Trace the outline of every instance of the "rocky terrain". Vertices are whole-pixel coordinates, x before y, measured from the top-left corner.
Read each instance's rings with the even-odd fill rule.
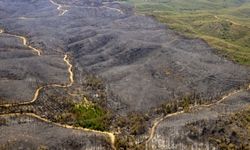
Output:
[[[243,104],[248,106],[249,93],[246,89],[250,81],[250,68],[236,64],[222,57],[216,55],[215,51],[207,43],[200,39],[193,39],[185,37],[171,30],[151,17],[136,14],[133,10],[133,6],[129,5],[124,2],[102,1],[95,1],[33,0],[0,0],[0,81],[0,112],[3,122],[0,127],[1,132],[0,145],[6,149],[15,149],[15,147],[26,147],[37,148],[43,145],[51,150],[60,141],[61,146],[67,149],[92,149],[96,146],[100,149],[114,148],[114,134],[128,136],[128,126],[117,127],[117,118],[125,118],[132,113],[136,113],[150,116],[145,126],[150,129],[155,117],[159,116],[155,111],[163,105],[182,101],[184,97],[192,95],[198,99],[200,104],[214,103],[225,95],[239,89],[243,90],[227,97],[231,103],[225,109],[234,112],[243,108]],[[90,133],[77,131],[72,131],[43,120],[45,118],[56,123],[75,125],[74,120],[78,116],[70,115],[65,117],[59,116],[65,113],[72,113],[72,107],[80,102],[86,95],[91,101],[106,110],[111,114],[109,118],[113,124],[108,126],[109,133],[90,131]],[[172,132],[167,132],[172,125],[181,130],[187,122],[198,121],[207,117],[212,119],[228,112],[221,108],[221,103],[214,105],[216,110],[209,110],[214,107],[201,109],[199,113],[184,113],[176,116],[177,118],[170,122],[164,118],[157,128],[155,134],[151,132],[152,138],[148,138],[147,129],[141,131],[140,141],[147,140],[153,148],[161,148],[159,143]],[[31,116],[21,115],[7,117],[16,113],[30,113],[38,115],[43,118],[35,118]],[[36,133],[41,131],[40,128],[45,128],[47,132],[38,134],[38,139],[31,139]],[[122,149],[121,145],[117,144],[117,149]],[[179,134],[178,130],[174,130],[174,134]],[[88,141],[81,141],[82,137]],[[233,104],[237,101],[240,105]],[[192,99],[189,103],[195,103]],[[77,125],[83,125],[79,121]],[[71,142],[73,136],[75,142]],[[26,132],[25,136],[20,134]],[[247,98],[242,100],[242,96]],[[49,133],[52,129],[54,133]],[[107,141],[112,143],[107,145]],[[126,142],[129,146],[131,142]],[[167,147],[163,145],[163,150]]]

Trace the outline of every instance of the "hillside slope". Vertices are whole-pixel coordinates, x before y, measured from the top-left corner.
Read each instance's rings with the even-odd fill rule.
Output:
[[[219,0],[215,1],[207,0],[193,0],[189,1],[181,0],[166,0],[154,1],[132,0],[127,0],[136,6],[136,10],[142,13],[155,16],[160,22],[166,23],[169,27],[187,35],[194,37],[200,37],[210,44],[209,45],[214,47],[218,49],[220,54],[229,58],[241,64],[250,65],[250,47],[249,43],[250,31],[250,20],[249,18],[250,14],[249,10],[250,6],[250,0]]]

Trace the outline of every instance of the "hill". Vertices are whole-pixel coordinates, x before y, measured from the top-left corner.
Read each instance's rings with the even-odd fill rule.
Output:
[[[219,50],[218,53],[233,60],[238,63],[246,65],[250,65],[250,10],[250,0],[187,0],[159,0],[155,1],[133,0],[128,0],[129,2],[134,4],[137,11],[144,14],[151,15],[155,16],[158,20],[168,25],[170,28],[178,31],[192,37],[199,37],[203,39],[208,42],[210,46],[214,47]]]

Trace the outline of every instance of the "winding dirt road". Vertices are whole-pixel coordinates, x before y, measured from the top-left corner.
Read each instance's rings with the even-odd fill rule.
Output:
[[[70,81],[67,85],[53,84],[40,87],[37,89],[36,90],[32,100],[30,101],[25,102],[21,103],[6,104],[0,105],[0,107],[11,107],[15,106],[26,105],[34,103],[37,100],[41,90],[44,88],[49,87],[56,87],[67,88],[72,86],[74,82],[74,74],[72,70],[73,66],[70,62],[69,60],[69,56],[66,54],[65,53],[63,60],[67,65],[68,66],[69,80]],[[111,145],[113,149],[116,149],[114,145],[115,143],[115,136],[113,133],[109,132],[104,132],[90,129],[78,127],[75,127],[67,125],[56,123],[53,122],[39,116],[35,114],[31,113],[25,113],[19,114],[21,113],[17,113],[13,114],[8,114],[0,115],[1,116],[26,115],[33,117],[34,117],[45,122],[49,123],[62,127],[70,129],[75,129],[85,131],[92,132],[105,135],[109,137],[110,139]],[[23,42],[23,46],[24,45],[37,52],[38,56],[41,56],[41,51],[27,44],[27,40],[25,37],[17,35],[7,34],[8,35],[20,38]],[[4,32],[1,28],[0,33],[4,33]]]
[[[0,107],[10,107],[15,106],[26,105],[34,103],[37,100],[41,90],[44,88],[49,87],[56,87],[67,88],[72,86],[74,82],[74,79],[73,66],[70,62],[69,57],[67,54],[65,54],[63,60],[67,65],[68,67],[69,79],[69,83],[66,85],[54,84],[38,87],[35,92],[32,100],[30,101],[25,102],[21,103],[6,104],[0,105]],[[91,132],[104,135],[110,138],[111,147],[115,150],[116,150],[115,143],[115,135],[111,132],[100,131],[84,128],[71,126],[63,124],[53,122],[47,119],[41,117],[35,114],[31,113],[25,113],[19,114],[21,113],[17,113],[13,114],[6,114],[0,115],[1,116],[10,116],[27,115],[36,118],[45,122],[50,123],[54,125],[70,129],[82,130],[83,131]],[[33,47],[27,43],[28,40],[23,36],[10,34],[8,33],[4,33],[3,29],[0,29],[0,34],[2,34],[3,33],[9,36],[17,37],[17,38],[21,39],[24,46],[26,46],[37,53],[38,56],[41,56],[41,50]],[[62,5],[57,3],[52,0],[49,1],[54,5],[58,6],[57,9],[58,10],[60,11],[59,16],[63,16],[68,10],[62,10]]]
[[[145,142],[146,150],[148,150],[148,145],[153,138],[155,134],[155,132],[160,123],[166,119],[173,116],[177,116],[177,115],[185,113],[185,111],[180,111],[178,112],[172,113],[157,119],[156,120],[150,130],[149,135],[146,141]],[[244,89],[236,90],[227,94],[228,95],[225,95],[219,100],[214,103],[201,105],[197,105],[190,108],[191,109],[193,109],[199,107],[210,107],[214,105],[218,104],[222,102],[228,98],[236,94],[245,90],[250,90],[250,83],[246,89]]]
[[[0,34],[4,33],[5,35],[12,36],[18,38],[22,40],[23,45],[29,48],[35,52],[36,52],[38,56],[41,56],[41,50],[38,49],[31,46],[32,45],[27,44],[27,40],[24,36],[9,34],[10,33],[5,33],[3,29],[0,29]]]
[[[66,54],[65,53],[63,60],[67,65],[68,66],[69,80],[70,81],[69,84],[65,85],[55,84],[48,85],[37,88],[35,92],[32,100],[30,101],[20,103],[6,104],[0,105],[0,107],[8,107],[15,106],[26,105],[31,104],[37,100],[41,90],[46,87],[59,87],[64,88],[72,86],[74,82],[74,75],[72,69],[73,65],[71,64],[69,60],[69,56]],[[12,36],[18,38],[22,40],[22,44],[37,53],[38,56],[41,56],[42,50],[36,48],[30,45],[29,45],[27,41],[28,41],[26,37],[18,35],[11,34],[7,33],[5,33],[3,29],[0,29],[0,34],[4,33],[5,35]],[[62,7],[61,5],[56,3],[52,0],[50,0],[51,3],[59,7],[56,8],[60,11]],[[64,10],[62,13],[59,13],[59,17],[60,16],[65,14]]]
[[[125,13],[121,10],[116,8],[112,8],[107,6],[101,6],[101,8],[105,8],[119,12],[120,14],[124,14]]]
[[[67,9],[63,9],[63,6],[60,4],[59,4],[52,0],[49,1],[54,5],[57,6],[57,10],[60,12],[59,15],[60,16],[62,16],[67,12],[69,11]]]
[[[36,90],[33,99],[30,101],[25,102],[21,103],[17,103],[0,105],[0,107],[10,107],[15,106],[26,105],[34,103],[37,100],[41,90],[44,88],[49,87],[56,87],[67,88],[72,86],[74,82],[74,74],[72,70],[73,66],[70,62],[69,60],[69,56],[66,54],[65,53],[63,60],[67,65],[68,67],[69,77],[69,81],[70,81],[67,85],[53,84],[40,87],[37,89]],[[92,132],[105,135],[109,137],[110,139],[111,145],[113,149],[116,149],[114,145],[115,143],[115,136],[113,133],[109,132],[104,132],[90,129],[78,127],[75,127],[52,122],[53,121],[48,120],[37,115],[32,113],[25,113],[19,114],[21,113],[16,113],[14,114],[8,114],[0,115],[1,116],[26,115],[33,117],[34,117],[45,122],[49,123],[62,127],[70,129],[75,129],[85,131]],[[27,46],[28,47],[37,52],[39,52],[37,56],[41,56],[41,51],[29,45],[27,45],[27,40],[25,37],[17,35],[7,34],[16,37],[17,37],[23,40],[23,45]],[[0,33],[4,33],[4,32],[1,28]]]
[[[67,88],[72,86],[74,82],[74,79],[73,66],[70,62],[69,56],[66,53],[63,58],[63,60],[69,68],[67,70],[69,74],[69,83],[65,85],[55,84],[47,85],[37,88],[31,101],[24,102],[22,103],[12,104],[8,104],[0,105],[0,107],[10,107],[18,105],[25,105],[34,103],[38,98],[41,91],[43,89],[47,87],[54,87]],[[84,128],[71,126],[63,124],[53,122],[49,120],[32,113],[25,113],[19,114],[21,113],[16,113],[14,114],[8,114],[0,115],[1,116],[14,116],[25,115],[33,117],[45,122],[61,127],[70,129],[74,129],[83,131],[87,132],[91,132],[104,135],[110,138],[111,145],[113,149],[116,149],[114,145],[115,145],[115,135],[111,132],[105,132]],[[155,134],[155,132],[160,123],[166,119],[172,116],[174,116],[185,113],[184,111],[180,111],[178,112],[172,113],[157,119],[156,120],[150,130],[149,135],[145,142],[146,146],[146,150],[148,145],[148,144],[153,138]],[[32,50],[39,56],[41,56],[42,52],[42,50],[35,48],[28,44],[27,40],[24,36],[9,34],[10,33],[5,33],[4,30],[0,29],[0,34],[4,33],[5,34],[11,36],[16,37],[22,40],[23,45],[26,46]],[[214,105],[218,104],[237,93],[238,93],[244,90],[236,90],[224,96],[218,101],[214,103],[202,105],[195,106],[191,107],[191,109],[199,107],[210,107]],[[48,0],[54,5],[57,6],[57,9],[59,12],[58,16],[62,16],[69,11],[65,9],[62,5],[57,3],[52,0]],[[106,6],[101,6],[101,7],[114,10],[114,11],[118,11],[119,13],[123,14],[123,11],[119,9]],[[240,24],[230,21],[232,23],[236,25],[240,25]],[[250,88],[250,84],[247,89],[248,91]],[[220,19],[217,15],[215,18]]]
[[[68,66],[69,80],[70,81],[69,84],[65,85],[55,84],[48,85],[37,88],[35,92],[32,100],[30,101],[19,103],[6,104],[0,105],[0,107],[8,107],[15,106],[26,105],[31,104],[37,100],[41,90],[46,87],[59,87],[64,88],[72,86],[74,82],[74,75],[72,69],[73,66],[72,65],[69,61],[68,55],[66,54],[65,53],[63,60],[67,65]],[[36,52],[38,56],[41,56],[41,50],[36,48],[35,48],[27,43],[27,39],[23,36],[17,35],[7,33],[6,34],[2,28],[0,31],[1,35],[2,34],[4,33],[5,35],[12,36],[18,38],[22,40],[22,44],[27,47]]]
[[[59,15],[60,16],[62,16],[70,10],[65,9],[65,7],[71,7],[66,5],[63,6],[63,5],[56,2],[52,0],[49,1],[54,5],[57,6],[57,10],[60,12]],[[121,10],[117,8],[114,8],[110,7],[103,5],[105,6],[98,7],[100,8],[104,8],[109,9],[115,11],[116,11],[121,14],[123,14],[125,13]],[[97,7],[92,7],[88,6],[88,7],[85,6],[80,8],[99,8]],[[72,6],[75,7],[79,7],[77,6]],[[105,4],[104,2],[103,4]]]
[[[49,120],[41,117],[33,113],[13,113],[11,114],[6,114],[0,115],[2,117],[6,117],[4,116],[10,117],[14,116],[13,117],[25,115],[28,116],[33,117],[47,123],[52,124],[56,126],[65,128],[69,129],[80,130],[86,132],[91,132],[93,133],[105,135],[109,137],[110,139],[111,145],[113,149],[117,149],[114,147],[115,141],[115,135],[112,133],[111,132],[99,131],[86,128],[76,127],[64,124],[56,123]]]

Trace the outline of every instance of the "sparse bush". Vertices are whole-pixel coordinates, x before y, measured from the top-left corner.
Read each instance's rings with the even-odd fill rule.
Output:
[[[102,89],[103,88],[103,84],[102,80],[98,78],[93,75],[89,75],[86,79],[87,86],[90,87],[91,87],[91,89],[95,90]]]
[[[127,135],[126,136],[124,135],[120,136],[122,135],[118,136],[117,136],[115,144],[115,147],[120,150],[128,150],[126,149],[135,150],[141,150],[142,146],[139,146],[135,144],[136,142],[135,143],[135,138],[133,136]]]
[[[177,103],[173,102],[174,103],[169,103],[161,106],[161,110],[164,115],[165,115],[176,112],[178,111],[178,107]]]
[[[3,118],[0,118],[0,126],[6,125],[7,124],[7,120]]]
[[[146,129],[145,121],[145,117],[141,114],[134,113],[128,116],[129,119],[130,117],[130,123],[129,121],[130,125],[129,127],[130,129],[130,134],[133,135],[139,135],[145,133]]]
[[[187,96],[183,98],[182,106],[185,112],[188,112],[190,108],[191,100],[190,98],[192,97]]]
[[[250,108],[248,108],[248,110],[243,111],[233,115],[227,117],[223,116],[218,119],[219,120],[209,121],[205,121],[205,120],[194,123],[187,125],[187,126],[189,130],[189,134],[188,136],[194,139],[199,140],[205,140],[209,139],[209,143],[210,143],[218,147],[219,149],[224,150],[245,149],[249,149],[250,147],[249,142],[250,136],[249,138],[250,132],[250,122],[248,119],[250,115]],[[192,129],[194,129],[195,128],[201,128],[203,132],[198,132]]]

